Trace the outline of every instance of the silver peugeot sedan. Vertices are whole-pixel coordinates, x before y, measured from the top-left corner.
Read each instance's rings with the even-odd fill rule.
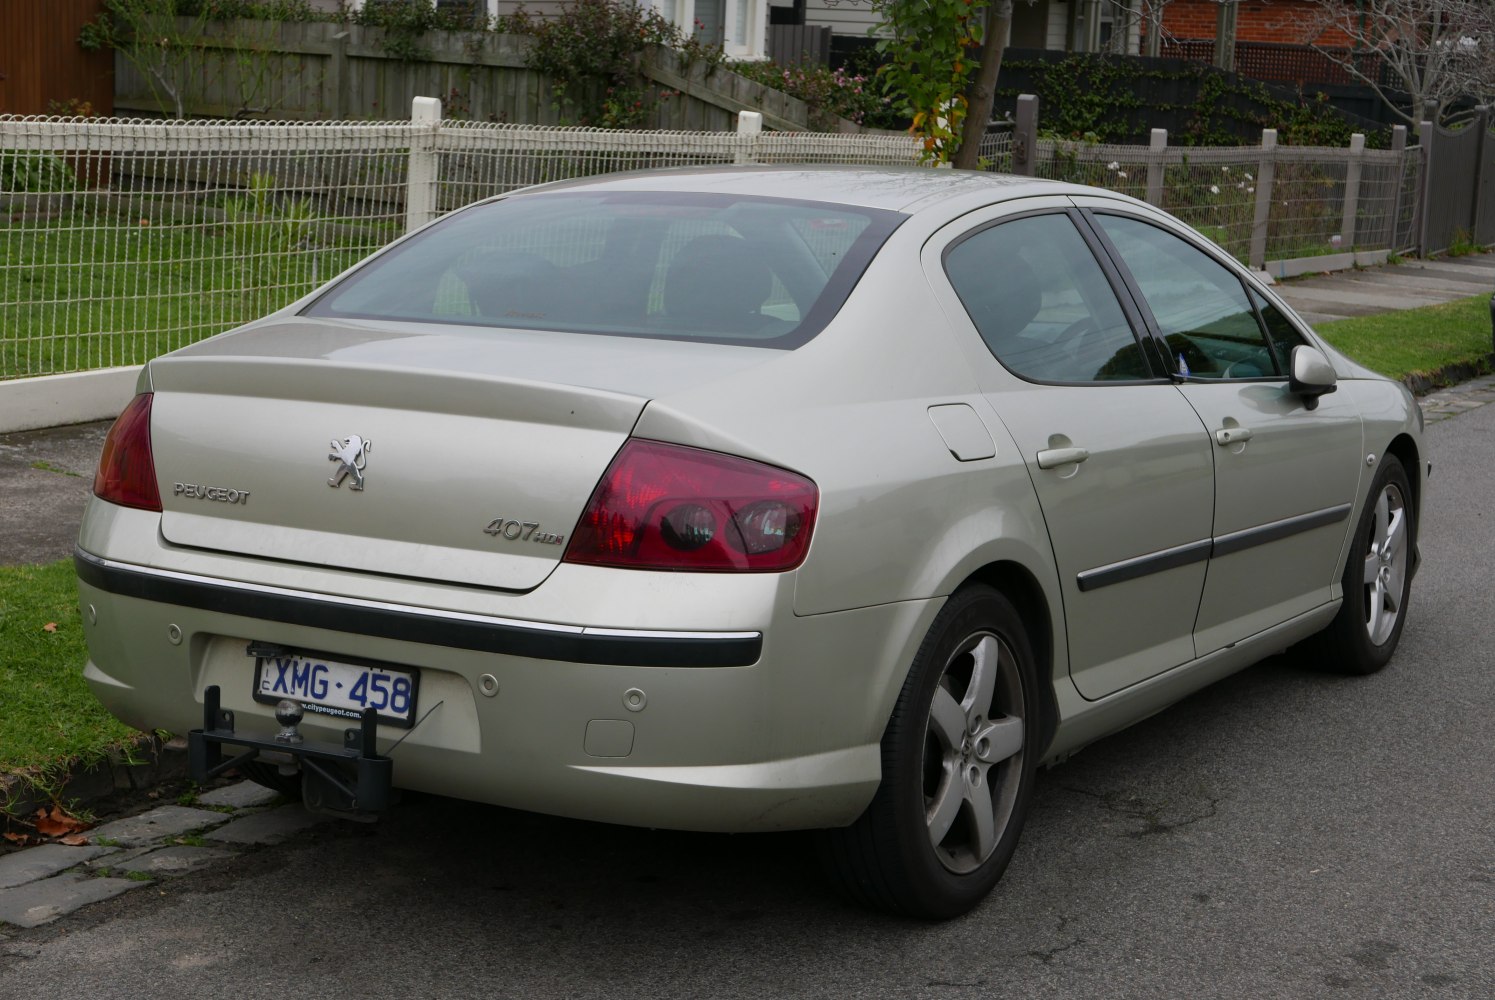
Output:
[[[1010,862],[1038,769],[1264,657],[1292,647],[1310,665],[1369,674],[1391,658],[1406,616],[1425,466],[1420,413],[1406,389],[1334,353],[1264,284],[1199,234],[1144,203],[1100,190],[998,175],[929,170],[746,167],[623,174],[528,189],[452,212],[274,315],[150,362],[106,443],[76,554],[94,692],[133,726],[191,732],[193,772],[205,779],[232,767],[325,809],[372,813],[400,787],[588,820],[702,831],[819,830],[829,872],[857,900],[916,916],[944,919],[976,906]]]

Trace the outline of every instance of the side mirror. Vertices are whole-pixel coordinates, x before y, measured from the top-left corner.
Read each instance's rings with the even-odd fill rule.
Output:
[[[1306,409],[1313,410],[1318,407],[1318,397],[1337,391],[1337,376],[1327,357],[1318,349],[1303,344],[1294,348],[1291,357],[1289,391],[1301,397]]]

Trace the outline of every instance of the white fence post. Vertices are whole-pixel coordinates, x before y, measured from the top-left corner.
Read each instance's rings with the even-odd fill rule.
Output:
[[[1343,207],[1343,214],[1341,232],[1342,250],[1352,250],[1355,244],[1356,217],[1358,210],[1358,201],[1363,169],[1363,156],[1366,138],[1363,133],[1353,133],[1350,142]]]
[[[437,213],[436,199],[438,171],[437,132],[441,118],[441,103],[439,99],[427,97],[415,97],[412,102],[410,143],[408,160],[406,202],[406,232],[410,232],[435,218]]]
[[[757,137],[762,133],[763,117],[760,112],[750,111],[742,111],[738,113],[736,131],[738,138],[737,151],[734,158],[734,164],[757,163],[756,151]]]
[[[1150,136],[1150,145],[1148,157],[1146,196],[1146,201],[1155,207],[1162,208],[1166,164],[1165,157],[1168,141],[1168,130],[1160,128],[1152,128]]]
[[[1257,190],[1252,232],[1247,263],[1253,268],[1260,269],[1264,267],[1275,165],[1275,155],[1277,144],[1277,129],[1264,129],[1261,142],[1262,158],[1259,163],[1256,181]]]

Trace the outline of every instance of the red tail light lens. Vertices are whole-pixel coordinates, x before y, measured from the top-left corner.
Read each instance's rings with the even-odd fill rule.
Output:
[[[151,393],[136,396],[115,422],[106,438],[94,482],[93,491],[101,499],[124,506],[158,512],[162,510],[151,449],[150,432]]]
[[[791,570],[805,560],[818,507],[818,488],[808,478],[762,463],[693,448],[637,439],[625,443],[598,485],[570,541],[565,558],[567,562],[651,570],[767,572]]]

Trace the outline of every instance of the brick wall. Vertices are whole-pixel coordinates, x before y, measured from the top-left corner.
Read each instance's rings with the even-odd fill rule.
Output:
[[[1350,42],[1343,32],[1331,30],[1314,39],[1304,38],[1304,30],[1294,22],[1312,17],[1320,11],[1319,5],[1303,0],[1258,0],[1258,2],[1240,2],[1237,18],[1237,41],[1305,44],[1312,42],[1332,47],[1349,47]],[[1169,34],[1178,39],[1214,39],[1218,21],[1219,4],[1213,0],[1171,0],[1163,9],[1165,39]],[[1347,4],[1347,11],[1353,13],[1353,4]]]

